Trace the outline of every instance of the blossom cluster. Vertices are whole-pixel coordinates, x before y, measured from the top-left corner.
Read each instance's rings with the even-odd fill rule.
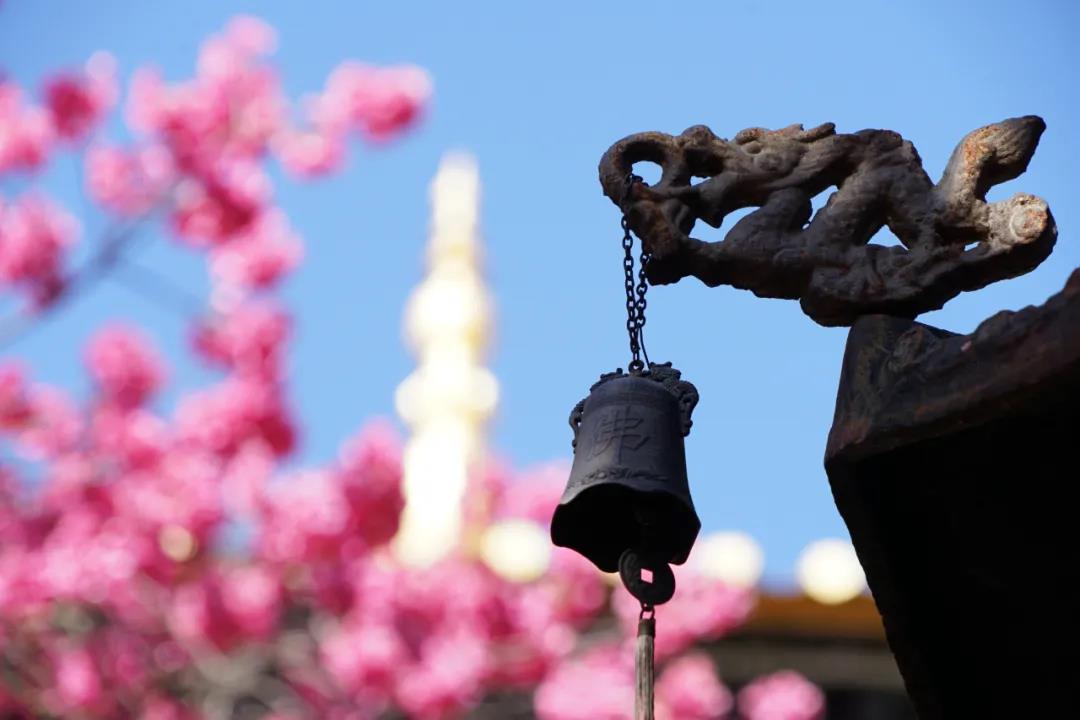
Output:
[[[289,404],[285,376],[292,319],[274,290],[302,258],[302,242],[275,201],[266,164],[275,160],[299,178],[310,179],[340,169],[350,136],[381,144],[408,130],[424,111],[431,85],[422,69],[343,63],[296,117],[272,63],[276,33],[259,19],[241,17],[202,45],[194,78],[170,85],[154,69],[139,69],[129,84],[124,115],[134,137],[125,145],[102,139],[104,120],[121,99],[116,61],[97,54],[81,69],[48,79],[36,103],[10,79],[0,82],[0,176],[32,180],[57,151],[83,152],[87,194],[120,226],[149,219],[164,222],[178,242],[203,255],[212,282],[206,311],[192,330],[192,352],[222,372],[218,383],[188,393],[166,410],[159,397],[171,373],[148,333],[119,322],[97,330],[82,353],[90,394],[81,399],[38,381],[17,361],[0,360],[0,716],[187,720],[242,715],[277,719],[373,720],[390,711],[421,720],[460,718],[495,692],[532,693],[540,720],[629,719],[632,702],[631,638],[637,609],[582,557],[557,549],[542,577],[513,583],[485,564],[473,538],[494,522],[512,519],[546,525],[566,474],[552,469],[515,476],[495,464],[474,474],[465,543],[433,567],[417,571],[398,564],[389,548],[404,506],[401,446],[389,424],[368,424],[322,467],[299,471],[283,469],[298,444],[298,422]],[[697,646],[737,628],[753,609],[753,594],[683,570],[677,599],[660,611],[658,716],[690,720],[738,715],[751,720],[812,720],[822,713],[821,691],[795,675],[769,676],[732,695]],[[0,201],[0,289],[26,297],[35,312],[47,311],[75,277],[66,256],[79,234],[77,222],[38,187]],[[597,619],[614,614],[621,630],[597,633]],[[96,259],[106,263],[118,249],[106,245]]]

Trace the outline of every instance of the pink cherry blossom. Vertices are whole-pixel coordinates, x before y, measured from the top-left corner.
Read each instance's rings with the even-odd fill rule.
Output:
[[[306,597],[313,606],[338,617],[345,616],[353,606],[356,599],[353,574],[349,566],[344,562],[340,562],[337,556],[306,563],[307,575],[305,588],[297,588],[297,595]]]
[[[181,641],[198,645],[209,644],[226,651],[240,643],[266,639],[276,629],[282,606],[282,590],[277,578],[264,568],[242,567],[228,569],[206,575],[194,582],[183,585],[173,594],[173,603],[169,612],[170,628]]]
[[[348,61],[331,72],[324,94],[315,101],[311,111],[313,122],[325,132],[341,133],[348,129],[358,129],[371,140],[382,141],[392,139],[417,120],[431,93],[431,81],[425,70],[412,66],[380,68]]]
[[[573,649],[576,639],[574,628],[558,619],[557,602],[547,584],[536,583],[516,587],[512,590],[500,587],[500,593],[506,614],[498,624],[489,624],[488,631],[491,641],[492,662],[488,681],[498,687],[532,688],[544,679]]]
[[[335,172],[343,167],[345,156],[345,143],[343,134],[329,131],[307,130],[287,130],[282,132],[275,138],[273,147],[276,155],[284,168],[292,175],[303,178],[314,178]]]
[[[351,511],[358,520],[357,534],[370,548],[389,542],[397,532],[405,502],[402,487],[402,461],[400,440],[389,424],[379,423],[369,426],[360,434],[345,444],[340,453],[339,479]]]
[[[327,670],[340,686],[355,697],[362,698],[366,703],[385,704],[390,700],[397,678],[397,669],[405,665],[408,659],[405,649],[395,629],[388,625],[373,621],[355,620],[342,625],[329,632],[320,644],[321,659]]]
[[[232,239],[252,226],[263,211],[269,199],[269,181],[258,167],[247,162],[228,164],[219,164],[197,179],[189,178],[180,183],[177,190],[173,224],[178,235],[186,241],[196,246],[219,245]]]
[[[141,331],[129,326],[115,324],[97,331],[88,344],[86,351],[86,362],[89,373],[105,402],[114,403],[123,408],[132,408],[144,404],[161,385],[165,372],[162,359],[147,337]]]
[[[231,241],[214,249],[211,258],[211,269],[217,280],[233,285],[248,288],[265,289],[272,286],[299,263],[303,254],[303,247],[299,237],[290,227],[283,213],[279,211],[270,211],[259,216],[243,234]]]
[[[30,388],[28,399],[31,409],[31,418],[22,428],[16,438],[17,444],[24,454],[32,458],[55,458],[73,447],[79,438],[83,428],[83,423],[77,408],[68,395],[59,389],[41,385]]]
[[[199,57],[199,73],[193,80],[173,86],[166,85],[155,71],[139,71],[133,80],[128,110],[129,120],[133,126],[159,138],[171,149],[182,171],[200,175],[218,160],[253,159],[262,155],[282,123],[285,106],[276,71],[262,61],[261,54],[268,49],[267,36],[271,29],[258,30],[254,20],[233,25],[226,34],[212,37],[204,44]]]
[[[612,645],[605,645],[594,648],[580,657],[569,660],[558,667],[537,689],[534,696],[534,709],[539,720],[631,720],[633,716],[634,690],[633,660],[628,648]]]
[[[189,534],[196,547],[205,547],[223,515],[223,501],[219,484],[221,463],[218,457],[208,452],[188,447],[171,449],[153,468],[131,472],[124,479],[115,499],[119,511],[145,527],[156,538],[163,528],[178,528]]]
[[[82,72],[59,74],[49,79],[44,86],[44,97],[54,126],[61,137],[71,140],[81,139],[99,122],[106,111],[115,103],[117,92],[115,74],[115,62],[109,54],[99,53],[90,58]]]
[[[215,151],[219,149],[227,119],[227,111],[220,102],[214,103],[198,85],[191,83],[171,88],[166,85],[157,71],[150,68],[140,68],[133,76],[128,96],[127,118],[130,125],[164,144],[175,159],[179,168],[185,171],[200,169],[210,153],[203,145],[213,142]]]
[[[553,594],[553,608],[557,619],[576,628],[583,628],[590,622],[606,607],[610,592],[601,574],[591,562],[575,552],[564,548],[554,548],[549,573],[540,582],[548,586]]]
[[[101,701],[104,691],[99,671],[87,649],[83,647],[70,647],[59,650],[53,658],[57,709],[63,711],[89,710]]]
[[[180,439],[229,458],[250,440],[261,440],[279,456],[286,455],[294,448],[295,432],[292,419],[277,389],[258,380],[233,377],[213,387],[188,395],[181,401],[176,418]]]
[[[246,636],[260,639],[269,637],[276,628],[283,605],[283,592],[279,578],[268,567],[254,566],[245,566],[228,569],[223,575],[221,582],[221,595],[224,608],[229,614],[235,624]]]
[[[447,720],[458,717],[481,697],[484,677],[489,673],[487,645],[483,637],[467,624],[455,624],[425,638],[420,662],[410,667],[408,672],[398,674],[395,697],[398,706],[414,717],[435,720]]]
[[[75,240],[77,229],[76,221],[62,209],[41,194],[23,195],[6,206],[0,202],[0,283],[7,283],[28,289],[38,302],[45,303],[54,298],[62,286],[64,252]]]
[[[241,305],[227,312],[217,314],[197,330],[194,340],[196,349],[206,358],[221,364],[240,376],[258,381],[273,380],[282,374],[284,345],[288,338],[291,324],[289,316],[277,305],[268,301],[253,301]]]
[[[95,448],[99,453],[116,461],[122,469],[145,468],[154,464],[162,458],[171,440],[170,430],[164,420],[150,412],[139,408],[129,409],[120,406],[106,404],[94,408],[90,417],[89,433]]]
[[[258,544],[260,555],[268,560],[279,562],[304,562],[335,555],[352,526],[353,517],[342,489],[330,472],[306,471],[282,479],[268,488],[263,498],[263,516],[259,531]]]
[[[271,448],[263,441],[256,439],[242,444],[238,450],[227,462],[220,481],[225,506],[231,515],[245,519],[254,517],[258,509],[261,496],[275,468],[275,456]]]
[[[147,212],[165,196],[175,179],[175,171],[172,158],[166,149],[159,145],[151,145],[131,150],[105,145],[95,145],[87,151],[85,162],[86,184],[88,191],[93,199],[107,209],[127,217],[139,216]]]
[[[228,23],[225,29],[224,34],[232,46],[252,57],[272,54],[275,50],[277,45],[277,33],[273,27],[261,19],[253,16],[241,15],[232,18]]]
[[[507,623],[505,603],[500,595],[500,581],[481,563],[466,562],[463,558],[451,556],[422,572],[401,572],[394,575],[392,588],[396,618],[404,639],[414,653],[420,654],[423,643],[443,625],[467,626],[486,633],[498,632]],[[358,589],[358,603],[369,608],[385,587],[374,593],[370,586]]]
[[[233,622],[222,601],[219,582],[212,576],[204,576],[196,581],[179,586],[171,596],[171,605],[168,611],[169,626],[175,637],[187,644],[214,646],[220,650],[227,650],[242,639],[242,634]]]
[[[21,88],[0,78],[0,175],[12,171],[28,171],[38,169],[46,160],[55,140],[55,130],[50,116],[43,108],[24,105]]]
[[[733,708],[734,703],[730,691],[720,682],[713,664],[707,655],[696,653],[680,657],[665,667],[656,684],[657,717],[663,720],[713,720],[726,716]]]
[[[102,473],[89,454],[72,451],[55,457],[49,465],[45,476],[46,484],[40,496],[43,508],[60,514],[67,507],[88,502],[93,503],[100,499],[109,502],[107,495],[102,498],[91,498],[92,488],[100,488],[99,482]]]
[[[738,695],[738,705],[741,716],[747,720],[819,720],[824,717],[825,705],[824,695],[818,687],[799,674],[793,671],[782,671],[755,680],[740,691]]]
[[[18,429],[32,418],[32,409],[28,396],[28,390],[21,365],[14,363],[6,362],[0,366],[0,431],[8,431]]]

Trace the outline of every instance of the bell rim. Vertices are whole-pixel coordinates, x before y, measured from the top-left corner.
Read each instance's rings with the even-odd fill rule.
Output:
[[[618,571],[618,553],[608,563],[599,558],[597,553],[584,551],[580,544],[575,542],[582,534],[573,532],[571,523],[573,511],[570,506],[576,501],[586,501],[582,498],[594,489],[598,495],[603,487],[610,490],[613,485],[633,495],[655,496],[667,502],[676,502],[688,513],[684,519],[689,522],[681,526],[678,543],[674,545],[675,550],[668,562],[673,565],[682,565],[687,561],[701,529],[701,522],[690,496],[671,492],[671,487],[657,480],[644,481],[653,488],[645,490],[640,483],[632,485],[626,479],[609,481],[603,485],[583,486],[572,495],[565,495],[556,507],[552,517],[550,532],[552,543],[557,546],[571,549],[586,558],[602,571],[611,573]]]

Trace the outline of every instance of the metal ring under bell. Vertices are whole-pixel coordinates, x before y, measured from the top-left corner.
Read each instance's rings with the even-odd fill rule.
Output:
[[[645,606],[656,606],[667,602],[673,597],[675,589],[675,581],[673,573],[668,563],[658,557],[632,550],[625,550],[619,558],[619,575],[626,589]],[[647,581],[642,576],[642,570],[649,570],[652,574],[652,581]]]

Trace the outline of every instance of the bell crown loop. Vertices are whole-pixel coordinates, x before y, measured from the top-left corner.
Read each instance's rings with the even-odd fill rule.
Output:
[[[650,362],[647,371],[642,372],[631,366],[627,374],[622,368],[618,368],[613,372],[601,374],[600,379],[590,387],[590,397],[602,384],[621,378],[635,376],[651,380],[661,384],[676,397],[679,403],[682,425],[682,433],[684,437],[688,436],[693,425],[692,414],[700,399],[697,389],[691,382],[682,379],[681,371],[673,367],[671,362],[659,363]],[[578,434],[585,403],[590,398],[586,397],[577,403],[571,411],[568,421],[573,432],[572,448],[577,448]]]

